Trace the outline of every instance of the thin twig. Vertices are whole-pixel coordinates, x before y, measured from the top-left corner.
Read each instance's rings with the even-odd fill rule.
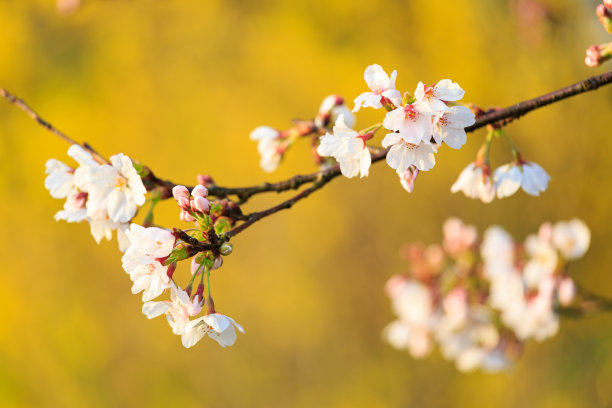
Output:
[[[0,96],[23,111],[40,125],[65,141],[71,144],[81,145],[83,148],[91,153],[95,160],[101,163],[109,163],[106,159],[98,153],[87,143],[80,144],[62,132],[57,129],[52,125],[41,117],[21,99],[12,94],[3,88],[0,88]]]

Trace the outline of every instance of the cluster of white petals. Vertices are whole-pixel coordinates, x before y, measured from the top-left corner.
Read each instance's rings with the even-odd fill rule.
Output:
[[[551,178],[542,167],[537,164],[532,162],[514,163],[509,163],[496,168],[492,176],[490,166],[483,164],[479,160],[468,165],[460,174],[457,180],[451,187],[451,192],[454,193],[461,191],[468,197],[474,199],[479,199],[483,202],[488,203],[492,202],[495,197],[501,199],[512,195],[521,188],[529,195],[536,196],[545,191]]]
[[[208,300],[207,315],[198,317],[207,301],[204,297],[204,287],[203,280],[195,293],[191,294],[192,282],[184,289],[178,287],[174,278],[177,261],[174,250],[181,251],[180,245],[176,246],[176,237],[170,230],[154,227],[146,228],[136,224],[131,224],[127,236],[130,244],[122,259],[123,268],[133,282],[132,293],[136,294],[142,292],[142,312],[149,319],[164,315],[174,334],[181,336],[183,345],[188,348],[193,346],[206,334],[224,347],[233,345],[237,337],[234,328],[244,333],[243,329],[233,319],[215,312],[212,298]],[[211,206],[206,198],[207,192],[205,186],[199,185],[192,189],[191,195],[185,186],[175,186],[173,193],[183,214],[206,214]],[[195,256],[192,263],[192,278],[199,276],[203,278],[204,264],[198,263]],[[170,289],[170,300],[153,301],[164,293]],[[222,257],[218,257],[210,270],[220,267]]]
[[[66,198],[64,209],[55,215],[55,219],[70,222],[89,221],[93,237],[99,243],[102,238],[111,239],[113,230],[117,230],[117,235],[120,249],[124,251],[127,247],[128,243],[125,233],[139,206],[144,205],[146,190],[141,179],[131,160],[126,156],[120,153],[110,158],[110,164],[101,164],[95,161],[91,154],[79,145],[72,145],[68,150],[68,155],[78,163],[78,167],[73,168],[55,159],[48,160],[46,164],[46,173],[45,186],[54,198]]]
[[[485,232],[483,241],[479,243],[476,229],[453,217],[445,222],[443,244],[426,247],[412,244],[403,252],[410,264],[410,273],[393,276],[385,287],[397,319],[385,328],[382,334],[393,347],[408,350],[415,359],[428,355],[437,344],[444,357],[454,362],[459,371],[468,371],[479,368],[486,371],[498,371],[508,368],[520,353],[525,341],[531,339],[541,341],[555,335],[559,327],[559,318],[555,307],[570,305],[575,299],[576,287],[563,265],[585,254],[590,242],[590,232],[581,220],[542,225],[537,234],[529,235],[524,243],[517,243],[502,227],[492,226]]]

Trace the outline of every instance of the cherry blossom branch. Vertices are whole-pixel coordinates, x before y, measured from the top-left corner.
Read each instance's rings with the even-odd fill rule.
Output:
[[[576,285],[577,293],[581,296],[581,301],[577,306],[571,307],[562,307],[557,309],[560,314],[567,317],[577,318],[597,313],[598,312],[612,312],[612,299],[607,298],[593,293],[583,287]]]
[[[23,111],[40,125],[52,133],[69,143],[80,145],[80,144],[59,130],[42,118],[31,108],[26,104],[24,100],[17,97],[9,92],[5,88],[0,88],[0,95],[9,102]],[[85,141],[82,145],[83,148],[91,153],[95,160],[101,163],[107,163],[108,161],[88,144]]]

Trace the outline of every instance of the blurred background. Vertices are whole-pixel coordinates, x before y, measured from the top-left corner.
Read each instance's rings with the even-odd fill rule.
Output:
[[[380,332],[393,317],[382,286],[392,274],[404,272],[407,265],[399,257],[400,244],[411,241],[440,242],[443,219],[455,215],[483,230],[490,224],[501,224],[521,240],[543,222],[581,217],[593,230],[591,250],[573,266],[572,274],[581,285],[611,298],[612,172],[610,129],[612,86],[531,113],[507,128],[526,158],[540,163],[553,177],[548,190],[538,199],[521,193],[488,205],[448,192],[459,173],[475,156],[485,131],[470,134],[467,145],[459,151],[442,147],[434,170],[420,175],[412,196],[402,189],[393,170],[383,163],[373,166],[369,179],[338,179],[292,209],[266,219],[235,239],[235,251],[211,279],[217,309],[242,323],[247,332],[228,350],[207,339],[187,351],[162,318],[149,321],[141,313],[141,298],[130,293],[131,281],[123,271],[116,241],[96,245],[86,224],[55,223],[52,215],[63,206],[43,188],[45,160],[52,157],[67,161],[66,143],[48,133],[14,107],[0,100],[0,245],[3,263],[0,290],[0,406],[369,407],[519,407],[612,407],[612,315],[599,315],[579,320],[563,319],[559,335],[543,343],[529,343],[522,358],[510,372],[461,374],[437,353],[419,362],[381,342]],[[247,136],[258,125],[287,128],[292,118],[312,118],[325,95],[338,92],[350,101],[366,90],[362,71],[373,62],[398,72],[397,89],[413,91],[419,80],[429,83],[449,77],[466,89],[466,99],[482,106],[507,106],[611,69],[612,64],[591,70],[583,64],[586,47],[610,40],[594,14],[595,1],[565,0],[348,1],[60,0],[8,0],[0,2],[0,85],[22,97],[45,118],[73,138],[89,142],[107,157],[121,151],[153,168],[159,176],[192,185],[198,172],[212,175],[220,185],[243,186],[316,171],[306,142],[292,149],[278,171],[267,175],[259,169],[256,145]],[[157,220],[167,226],[180,226],[174,202],[160,204]],[[493,146],[494,166],[511,161],[510,151],[501,140]],[[254,199],[245,210],[264,209],[285,197],[274,194]],[[378,120],[381,111],[359,111],[356,128],[363,128]]]

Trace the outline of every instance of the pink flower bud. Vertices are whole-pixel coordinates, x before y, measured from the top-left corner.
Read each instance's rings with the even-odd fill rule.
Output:
[[[197,262],[197,258],[198,258],[197,256],[192,258],[191,267],[191,273],[192,275],[196,273],[200,267],[201,265],[201,263]]]
[[[208,214],[210,211],[210,205],[209,201],[205,198],[201,196],[196,196],[194,200],[195,205],[195,209],[200,212]]]
[[[177,263],[176,262],[172,262],[168,267],[166,272],[168,277],[168,278],[172,279],[172,277],[176,269],[177,265]]]
[[[174,198],[178,201],[182,197],[188,198],[189,196],[189,192],[187,188],[186,187],[181,185],[178,185],[173,187],[172,192]]]
[[[183,211],[187,211],[190,210],[190,201],[188,197],[189,196],[185,197],[179,197],[179,199],[177,201],[179,206]]]
[[[414,184],[419,172],[419,170],[412,164],[405,172],[399,175],[401,184],[404,189],[410,193],[414,192]]]
[[[612,0],[604,0],[603,3],[607,8],[612,9]]]
[[[610,18],[612,15],[612,11],[606,7],[607,6],[603,4],[599,4],[596,9],[596,14],[600,19],[603,18]]]
[[[572,279],[567,277],[561,279],[559,283],[558,290],[558,298],[560,303],[564,306],[568,306],[573,302],[575,295],[576,290],[575,285]]]
[[[197,180],[198,184],[206,186],[207,185],[215,184],[214,183],[214,181],[210,175],[206,175],[198,174],[197,176]]]
[[[192,196],[195,197],[207,197],[208,195],[208,189],[202,185],[198,185],[194,187],[192,191]]]
[[[195,219],[189,212],[185,211],[183,211],[184,215],[184,221],[188,222],[192,222],[196,220]]]

